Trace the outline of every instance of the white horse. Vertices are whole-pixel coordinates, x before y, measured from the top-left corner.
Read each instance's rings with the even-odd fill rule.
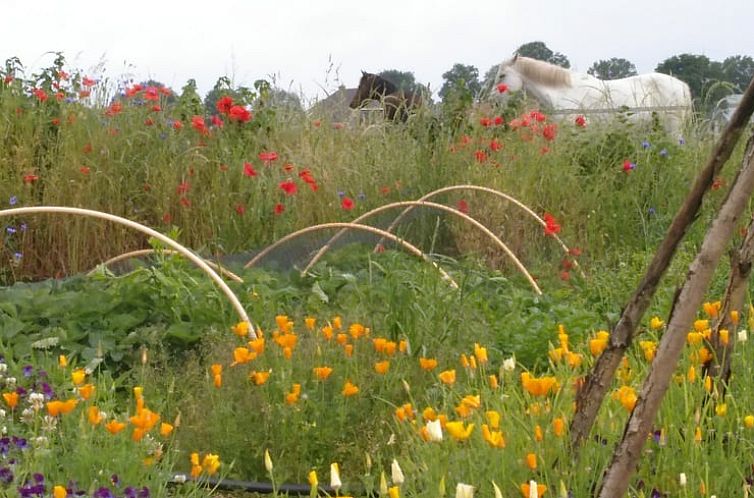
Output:
[[[574,117],[582,113],[591,119],[606,118],[617,112],[626,111],[634,121],[648,121],[655,112],[662,118],[667,131],[673,134],[678,134],[690,112],[692,104],[690,90],[687,84],[677,78],[661,73],[652,73],[614,80],[601,80],[590,75],[577,73],[549,63],[516,55],[512,58],[501,63],[496,76],[496,84],[505,84],[509,93],[523,90],[534,97],[543,108],[550,109],[555,117]]]

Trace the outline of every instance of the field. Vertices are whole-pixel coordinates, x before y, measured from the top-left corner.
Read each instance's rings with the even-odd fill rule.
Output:
[[[245,324],[215,284],[183,257],[161,253],[166,244],[111,223],[67,215],[4,216],[0,252],[0,328],[3,436],[0,440],[0,489],[4,496],[102,497],[253,496],[266,486],[273,495],[426,497],[457,496],[591,496],[607,466],[663,334],[673,298],[743,158],[741,145],[705,197],[705,202],[642,321],[589,437],[576,454],[568,439],[576,391],[607,344],[609,334],[716,139],[701,119],[689,124],[683,136],[667,136],[657,121],[640,126],[624,114],[607,123],[585,118],[561,123],[519,101],[505,108],[424,110],[404,124],[341,122],[270,104],[267,85],[241,91],[232,88],[209,112],[189,84],[178,94],[161,87],[129,83],[119,88],[59,65],[26,80],[9,69],[0,82],[0,197],[3,207],[68,206],[104,211],[152,227],[239,275],[228,282],[252,321]],[[731,318],[732,376],[726,385],[705,374],[712,359],[708,332],[722,319],[719,306],[730,270],[724,261],[715,275],[632,482],[629,496],[747,496],[754,474],[754,390],[746,380],[754,374],[748,332],[754,319],[749,302]],[[453,190],[431,199],[479,220],[512,249],[543,291],[539,296],[502,250],[473,225],[444,210],[416,209],[394,232],[429,255],[434,265],[379,237],[359,232],[343,239],[304,275],[300,271],[333,231],[312,232],[278,248],[250,269],[242,267],[260,250],[293,231],[320,223],[346,222],[385,204],[415,200],[437,189],[454,185],[476,185],[511,195],[545,220],[541,225],[512,202],[479,190]],[[99,264],[126,251],[155,248],[152,259],[104,267]],[[400,210],[376,214],[369,223],[385,229]]]

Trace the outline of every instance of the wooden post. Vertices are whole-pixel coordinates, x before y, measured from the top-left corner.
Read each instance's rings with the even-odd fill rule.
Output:
[[[660,341],[657,353],[640,393],[636,404],[626,424],[622,440],[616,448],[597,495],[600,498],[616,498],[624,496],[628,488],[630,479],[636,468],[662,400],[667,390],[686,342],[686,337],[698,310],[702,303],[716,267],[754,190],[754,149],[750,145],[746,152],[742,166],[721,208],[706,235],[700,250],[688,271],[685,282],[675,299],[666,330]],[[749,144],[754,143],[754,135]]]
[[[647,309],[661,279],[668,267],[686,231],[695,219],[700,209],[703,197],[710,188],[714,179],[732,153],[754,110],[754,79],[752,79],[739,105],[719,139],[704,169],[699,173],[691,190],[673,220],[664,239],[657,250],[640,284],[624,309],[611,334],[608,346],[598,359],[576,398],[576,412],[570,426],[572,454],[575,459],[578,455],[578,449],[589,434],[605,396],[611,385],[616,371],[626,350],[631,344],[637,327]]]

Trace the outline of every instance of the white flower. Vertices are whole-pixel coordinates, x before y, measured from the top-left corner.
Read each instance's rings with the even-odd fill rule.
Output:
[[[680,473],[679,476],[679,483],[681,487],[685,487],[687,484],[687,478],[685,473]]]
[[[16,377],[7,377],[5,381],[6,382],[6,386],[11,387],[11,388],[15,386],[17,381]]]
[[[509,372],[514,371],[516,367],[516,361],[515,356],[511,356],[511,357],[504,360],[503,363],[503,370]]]
[[[337,492],[342,486],[342,484],[339,473],[339,468],[337,463],[331,463],[330,470],[330,487],[334,489]]]
[[[393,459],[391,466],[391,479],[394,485],[400,485],[404,483],[405,478],[401,468],[396,459]]]
[[[738,342],[746,342],[748,338],[747,331],[746,329],[740,329],[737,334],[737,338]]]
[[[22,421],[26,423],[30,423],[34,420],[34,416],[35,412],[32,408],[25,408],[21,413],[21,417]]]
[[[538,491],[537,482],[533,480],[529,480],[529,498],[539,498]]]
[[[443,440],[442,424],[441,424],[440,420],[436,420],[432,421],[428,421],[426,425],[428,437],[431,442],[438,442]]]
[[[503,498],[502,492],[501,491],[497,484],[493,481],[492,480],[493,489],[494,487],[495,498]]]
[[[0,419],[4,419],[6,417],[7,413],[4,409],[0,409]]]
[[[174,474],[173,480],[175,483],[182,484],[186,482],[187,481],[187,477],[186,474],[176,474],[175,476]]]
[[[388,488],[386,476],[384,471],[382,471],[380,477],[380,483],[379,488],[380,492],[380,496],[387,496],[388,494]]]
[[[8,368],[7,364],[3,362],[0,362],[0,373],[4,373],[7,372],[7,368]]]
[[[474,494],[474,488],[473,486],[461,483],[457,483],[456,492],[455,498],[473,498]]]

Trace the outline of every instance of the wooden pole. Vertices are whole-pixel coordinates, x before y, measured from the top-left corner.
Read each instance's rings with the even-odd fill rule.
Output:
[[[630,479],[636,468],[662,400],[669,386],[686,342],[686,337],[698,310],[702,303],[716,267],[737,226],[739,220],[754,190],[754,148],[748,147],[740,170],[717,216],[709,229],[699,252],[690,267],[685,281],[673,304],[667,329],[661,339],[656,356],[643,385],[636,404],[626,424],[622,440],[616,448],[597,495],[600,498],[616,498],[624,496],[627,491]]]
[[[691,190],[673,220],[664,239],[657,250],[641,282],[625,307],[611,334],[608,346],[599,357],[576,398],[576,412],[570,426],[572,457],[577,458],[579,447],[588,436],[623,356],[632,341],[637,327],[647,309],[661,279],[668,267],[682,239],[699,212],[704,195],[710,188],[714,179],[730,157],[754,110],[754,79],[752,79],[739,105],[719,139],[704,169],[699,173]]]

